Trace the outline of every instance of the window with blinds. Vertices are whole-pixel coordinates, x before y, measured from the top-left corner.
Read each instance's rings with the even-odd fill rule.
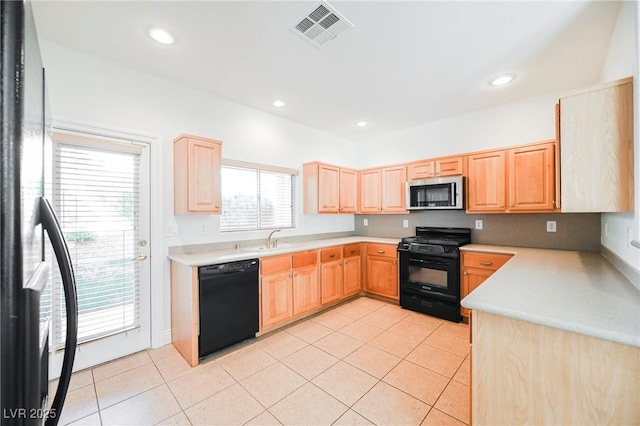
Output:
[[[133,260],[137,253],[138,237],[137,233],[140,153],[133,145],[123,151],[99,147],[68,144],[57,142],[54,149],[54,176],[53,191],[54,205],[70,252],[76,280],[79,313],[78,324],[78,341],[83,342],[129,330],[139,325],[139,263]],[[53,337],[55,346],[59,348],[64,345],[66,322],[66,316],[59,272],[53,279],[53,296],[54,312],[61,316],[54,323]]]
[[[222,202],[221,231],[230,231],[253,230],[281,228],[292,228],[296,226],[296,208],[295,204],[297,171],[266,166],[227,161],[228,164],[223,165],[221,171]]]

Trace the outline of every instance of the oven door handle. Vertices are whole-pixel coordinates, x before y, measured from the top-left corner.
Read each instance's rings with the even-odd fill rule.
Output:
[[[446,266],[450,266],[450,264],[449,263],[433,260],[426,260],[411,258],[409,258],[409,262],[419,263],[423,265],[433,265]]]

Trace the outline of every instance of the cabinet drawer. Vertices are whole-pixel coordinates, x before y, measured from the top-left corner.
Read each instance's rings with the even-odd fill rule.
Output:
[[[338,260],[342,258],[342,247],[340,246],[338,247],[332,247],[324,249],[321,250],[321,262],[323,263]]]
[[[463,252],[463,267],[468,268],[475,268],[486,269],[495,271],[505,264],[512,256],[505,254],[488,253],[468,252]]]
[[[367,255],[373,255],[387,257],[397,257],[397,246],[393,245],[385,244],[371,243],[367,243]]]
[[[307,251],[294,253],[293,252],[292,259],[293,268],[299,268],[308,266],[312,266],[317,264],[317,250],[311,250]]]
[[[286,271],[291,270],[291,255],[287,254],[288,255],[269,257],[260,260],[261,274],[263,275]]]
[[[361,252],[361,248],[359,243],[355,243],[353,244],[349,244],[344,246],[344,257],[360,256]]]

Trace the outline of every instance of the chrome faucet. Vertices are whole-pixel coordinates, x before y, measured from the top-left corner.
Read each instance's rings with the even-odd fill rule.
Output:
[[[282,230],[278,229],[274,229],[276,230],[271,231],[269,235],[268,234],[267,243],[267,248],[272,248],[272,244],[271,240],[274,233],[276,232],[280,232]]]

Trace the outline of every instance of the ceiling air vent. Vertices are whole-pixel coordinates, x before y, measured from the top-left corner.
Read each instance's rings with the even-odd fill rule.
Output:
[[[319,47],[322,47],[336,38],[345,31],[355,26],[332,7],[325,2],[320,2],[309,13],[294,23],[291,27],[291,29],[305,39]]]

